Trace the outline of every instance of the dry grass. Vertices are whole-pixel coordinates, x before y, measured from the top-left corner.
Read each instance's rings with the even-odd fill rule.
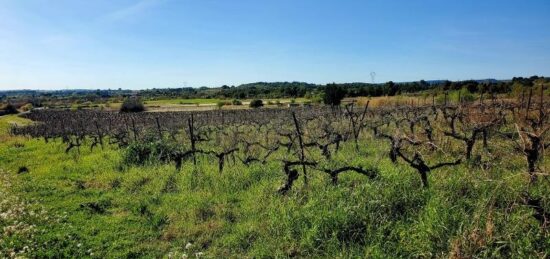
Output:
[[[378,97],[363,97],[347,98],[343,101],[347,102],[351,102],[355,101],[358,105],[363,106],[369,101],[369,107],[383,107],[390,106],[413,105],[422,105],[431,104],[432,102],[431,98],[426,98],[419,96],[382,96]]]

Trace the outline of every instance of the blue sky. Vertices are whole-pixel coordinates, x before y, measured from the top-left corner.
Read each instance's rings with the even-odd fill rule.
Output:
[[[371,72],[376,72],[375,82],[433,79],[462,80],[476,78],[506,79],[515,76],[550,75],[550,0],[499,1],[493,0],[404,0],[400,1],[374,0],[351,1],[297,0],[104,0],[0,0],[0,89],[19,89],[118,88],[133,89],[170,87],[235,85],[259,81],[305,81],[314,83],[371,81]]]

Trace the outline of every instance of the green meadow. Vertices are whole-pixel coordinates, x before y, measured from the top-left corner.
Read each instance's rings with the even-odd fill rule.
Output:
[[[430,188],[421,188],[417,172],[404,164],[392,164],[387,157],[387,143],[382,140],[366,137],[360,141],[360,148],[357,152],[351,143],[347,143],[333,156],[335,160],[376,167],[380,176],[372,180],[357,174],[343,174],[334,186],[327,175],[311,171],[309,185],[304,185],[301,177],[287,195],[277,194],[277,188],[286,180],[279,162],[272,161],[247,167],[240,163],[229,163],[221,174],[216,163],[206,156],[198,156],[197,166],[186,164],[177,172],[172,164],[149,163],[142,166],[128,165],[123,162],[124,150],[113,146],[90,150],[89,145],[65,154],[65,143],[11,136],[8,132],[10,123],[25,124],[26,120],[11,115],[0,118],[0,257],[32,257],[125,258],[146,257],[174,258],[197,257],[203,258],[344,257],[393,258],[398,257],[501,257],[546,258],[550,250],[549,234],[533,216],[533,209],[522,204],[520,200],[529,183],[522,158],[512,159],[499,158],[497,149],[493,158],[500,166],[486,169],[467,163],[456,166],[434,170],[430,176]],[[548,180],[542,180],[529,188],[530,192],[547,202],[550,197]]]

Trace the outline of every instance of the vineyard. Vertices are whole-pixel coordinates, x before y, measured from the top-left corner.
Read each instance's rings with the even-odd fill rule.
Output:
[[[331,154],[339,151],[342,144],[352,142],[358,152],[360,143],[376,137],[389,140],[388,154],[392,162],[397,163],[399,159],[418,171],[423,187],[428,187],[428,174],[431,170],[446,166],[458,165],[464,160],[482,162],[482,158],[491,155],[490,150],[497,148],[515,150],[512,154],[525,157],[531,183],[537,180],[540,170],[537,165],[550,143],[544,142],[550,127],[548,123],[548,107],[541,98],[538,104],[530,100],[525,104],[508,103],[492,100],[491,104],[428,106],[406,106],[372,109],[348,105],[343,108],[318,107],[288,110],[278,109],[195,112],[191,113],[179,112],[132,114],[90,111],[81,112],[61,111],[40,111],[24,116],[39,123],[30,126],[12,128],[12,134],[43,138],[46,142],[60,138],[67,146],[65,153],[88,144],[91,149],[108,144],[131,150],[128,159],[138,164],[155,161],[174,163],[178,171],[188,159],[196,163],[197,156],[207,156],[217,161],[220,174],[228,160],[234,164],[237,160],[245,165],[253,163],[265,163],[270,159],[281,162],[288,181],[279,191],[283,193],[290,189],[300,173],[307,184],[307,169],[327,173],[336,184],[339,173],[353,171],[372,178],[376,178],[376,169],[343,165],[331,159]],[[481,140],[481,150],[473,154],[477,141]],[[498,147],[489,147],[490,140],[500,143]],[[456,158],[451,162],[441,161],[446,157]],[[461,143],[453,146],[452,141]]]
[[[121,157],[115,166],[120,172],[152,168],[170,173],[161,189],[166,192],[183,189],[177,178],[192,173],[194,181],[201,178],[239,179],[244,182],[235,193],[240,193],[265,178],[270,184],[263,183],[261,197],[249,197],[251,203],[261,203],[263,199],[276,199],[280,206],[292,206],[300,215],[291,212],[261,211],[279,219],[270,219],[271,234],[260,234],[264,227],[256,225],[247,229],[239,247],[227,247],[215,241],[216,233],[193,233],[193,242],[202,242],[201,249],[213,256],[236,254],[264,256],[277,254],[281,256],[375,255],[400,256],[404,255],[469,257],[474,256],[520,256],[546,257],[550,248],[550,206],[548,164],[545,151],[550,145],[550,106],[542,96],[532,94],[520,100],[500,99],[495,98],[468,102],[421,105],[416,104],[374,107],[352,104],[339,107],[317,106],[308,107],[187,112],[141,113],[122,113],[87,110],[77,111],[41,110],[22,115],[34,123],[24,126],[11,126],[10,135],[28,137],[47,145],[59,145],[58,153],[76,161],[86,154],[119,151]],[[172,213],[155,221],[162,233],[179,215]],[[80,203],[95,214],[103,214],[110,209],[101,203]],[[207,222],[220,212],[208,206],[198,217]],[[130,195],[155,178],[154,174],[144,178],[129,191]],[[309,214],[309,206],[322,207],[325,220]],[[142,206],[138,214],[154,216],[150,206]],[[265,243],[275,243],[270,247],[257,247],[258,239]],[[459,215],[438,214],[451,210],[460,211]],[[208,192],[194,185],[189,192]],[[118,176],[110,188],[116,188],[122,180]],[[228,222],[239,221],[239,216],[231,214]],[[524,222],[517,229],[509,224],[518,221]],[[245,179],[235,174],[240,174],[257,179]],[[301,219],[304,225],[291,225]],[[84,181],[80,189],[89,188]],[[418,244],[426,240],[430,245]],[[342,197],[329,197],[332,193]],[[240,211],[242,217],[249,213]],[[441,199],[432,198],[443,194]]]

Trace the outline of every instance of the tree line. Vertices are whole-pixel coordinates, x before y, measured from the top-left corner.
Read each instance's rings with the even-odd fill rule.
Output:
[[[305,98],[322,101],[327,88],[337,88],[339,93],[346,97],[368,96],[372,97],[383,96],[390,96],[423,92],[445,92],[465,89],[471,93],[482,93],[495,94],[517,92],[522,92],[539,84],[550,84],[550,78],[546,77],[534,76],[530,77],[515,77],[510,80],[493,80],[495,79],[456,81],[443,80],[427,81],[423,80],[412,82],[390,82],[378,84],[360,82],[348,83],[313,84],[302,82],[260,82],[244,84],[237,86],[204,87],[196,88],[191,87],[175,88],[155,88],[135,91],[119,89],[115,90],[76,90],[42,91],[27,90],[11,91],[0,91],[0,103],[6,104],[11,103],[15,105],[29,103],[35,107],[39,107],[49,103],[61,102],[76,103],[88,102],[95,103],[110,101],[121,101],[130,96],[137,96],[144,100],[179,98],[184,99],[204,98],[221,99]]]

